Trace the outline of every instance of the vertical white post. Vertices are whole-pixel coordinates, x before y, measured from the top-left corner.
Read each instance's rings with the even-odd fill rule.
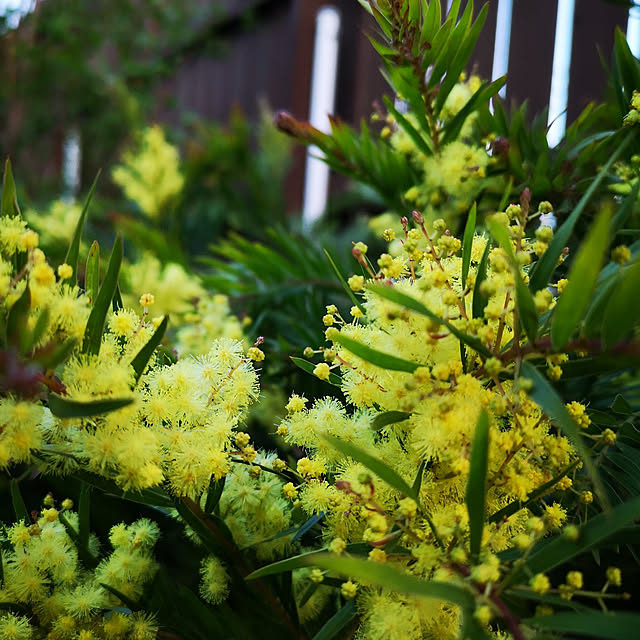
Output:
[[[66,201],[73,201],[78,191],[80,185],[81,169],[81,138],[79,128],[73,127],[68,131],[63,143],[62,174],[63,191],[62,198]]]
[[[328,115],[334,111],[337,74],[340,22],[340,15],[337,9],[331,6],[325,6],[319,10],[316,19],[316,31],[314,45],[309,118],[311,125],[327,133],[329,129]],[[318,157],[321,153],[318,148],[311,146],[307,152],[303,204],[303,226],[308,228],[324,213],[328,199],[329,167]]]
[[[566,126],[569,84],[575,7],[575,0],[559,0],[557,9],[556,26],[549,107],[548,122],[550,126],[547,136],[549,146],[554,147],[560,142],[564,135]]]
[[[640,58],[640,6],[637,0],[635,0],[633,7],[629,9],[626,36],[631,51],[636,58]]]
[[[499,0],[497,10],[492,75],[491,77],[492,81],[506,74],[508,70],[511,31],[512,25],[512,18],[513,0]],[[499,95],[504,99],[506,96],[506,84],[499,90]]]

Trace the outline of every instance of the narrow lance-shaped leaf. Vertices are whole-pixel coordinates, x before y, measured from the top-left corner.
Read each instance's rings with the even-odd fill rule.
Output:
[[[91,401],[80,401],[74,400],[52,393],[48,397],[48,405],[52,414],[60,418],[85,418],[105,414],[122,408],[129,405],[133,402],[133,398],[114,398],[102,399]]]
[[[323,248],[323,251],[327,258],[330,264],[348,295],[354,304],[354,305],[358,307],[363,314],[366,314],[366,311],[361,302],[354,294],[340,270],[331,256],[327,250]]]
[[[464,233],[462,249],[462,266],[461,279],[462,289],[465,290],[466,281],[468,274],[471,261],[471,256],[476,224],[476,214],[477,206],[475,201],[469,213]]]
[[[379,367],[390,370],[412,373],[418,368],[422,366],[428,366],[416,363],[391,355],[382,352],[372,348],[344,335],[340,332],[336,330],[334,334],[331,336],[331,340],[341,345],[358,357]]]
[[[10,309],[8,314],[6,328],[6,333],[9,344],[15,346],[19,343],[26,324],[27,316],[30,308],[31,298],[29,284],[27,283],[23,292]]]
[[[82,234],[88,211],[101,171],[98,171],[87,197],[70,243],[65,259],[65,263],[70,265],[73,269],[73,273],[70,282],[72,284],[77,284],[77,275],[79,260],[79,253]]]
[[[584,463],[585,467],[591,476],[596,492],[604,505],[608,506],[608,501],[597,469],[581,437],[578,426],[569,413],[560,397],[551,385],[533,365],[525,361],[521,365],[521,375],[532,381],[533,385],[529,395],[551,419],[558,423],[561,430],[571,442]]]
[[[631,630],[640,628],[640,614],[624,611],[611,612],[591,611],[580,611],[578,612],[562,612],[546,616],[535,616],[524,621],[527,625],[538,628],[561,633],[569,633],[573,636],[578,637],[602,638],[608,640],[628,640],[634,634]]]
[[[355,601],[351,600],[339,609],[322,627],[313,637],[312,640],[331,640],[337,637],[343,630],[356,616]]]
[[[90,313],[85,330],[82,352],[98,355],[100,348],[107,313],[117,287],[118,277],[123,256],[123,246],[121,234],[117,234],[104,280],[96,298],[95,303]]]
[[[301,369],[306,372],[313,375],[315,365],[301,358],[292,356],[290,358],[293,363],[294,364]],[[330,372],[327,382],[335,386],[341,387],[342,382],[340,376],[332,372]]]
[[[100,251],[98,242],[94,241],[91,246],[88,255],[85,272],[85,292],[89,299],[91,304],[93,304],[99,290],[99,278],[100,256]]]
[[[487,227],[500,246],[506,253],[511,264],[515,283],[516,305],[521,323],[529,340],[534,343],[537,337],[539,323],[538,316],[534,301],[530,291],[524,283],[508,231],[505,226],[489,219],[487,222]]]
[[[168,325],[168,315],[165,315],[149,340],[140,350],[132,360],[131,365],[135,372],[135,379],[137,383],[155,350],[162,341]]]
[[[335,437],[327,435],[322,435],[323,439],[327,441],[330,445],[345,455],[350,457],[359,462],[390,486],[396,489],[406,496],[410,497],[419,502],[419,497],[415,492],[396,471],[375,457],[364,451],[360,448],[350,443]]]
[[[470,458],[470,468],[465,497],[469,519],[470,548],[472,561],[476,563],[480,552],[485,518],[488,458],[489,452],[489,416],[484,408],[477,421]]]
[[[389,565],[374,563],[364,559],[340,556],[325,553],[307,557],[308,566],[316,566],[346,576],[384,587],[389,590],[412,594],[417,596],[445,600],[458,605],[468,611],[473,609],[474,598],[471,592],[462,587],[448,583],[431,580],[422,580],[401,572]]]
[[[376,431],[380,430],[386,426],[404,421],[411,417],[411,413],[400,411],[388,411],[379,414],[374,418],[371,424],[371,428]]]
[[[576,329],[588,306],[597,282],[603,260],[604,255],[609,243],[608,233],[610,218],[610,212],[606,209],[597,216],[593,226],[589,232],[576,257],[569,272],[567,285],[557,303],[551,328],[551,339],[553,348],[558,351],[564,346]]]
[[[31,523],[31,519],[20,490],[17,479],[10,479],[10,491],[13,509],[17,520],[21,520],[27,525]]]
[[[488,256],[491,249],[491,244],[488,240],[484,250],[477,270],[473,293],[472,306],[472,318],[479,318],[483,317],[484,309],[488,302],[488,297],[482,294],[481,290],[481,286],[487,277],[487,272]]]
[[[1,217],[13,217],[20,214],[20,210],[18,206],[17,199],[16,190],[12,172],[11,163],[8,157],[5,163],[5,169],[3,177],[3,182],[1,206]]]
[[[629,131],[625,139],[616,149],[578,203],[572,213],[556,232],[553,239],[535,267],[530,280],[529,289],[534,293],[548,285],[556,268],[558,260],[572,233],[576,223],[594,193],[602,181],[608,174],[613,165],[631,143],[636,135],[636,131]]]
[[[637,294],[640,289],[640,261],[625,269],[619,283],[611,296],[605,309],[602,330],[602,335],[606,348],[611,347],[623,339],[637,324],[640,317],[640,305],[638,305]]]

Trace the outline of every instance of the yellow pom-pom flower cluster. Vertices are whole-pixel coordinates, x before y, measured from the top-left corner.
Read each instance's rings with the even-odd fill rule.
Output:
[[[308,514],[325,512],[325,539],[372,545],[380,562],[379,552],[393,542],[410,551],[407,557],[388,552],[384,560],[422,579],[457,580],[450,566],[470,563],[464,548],[468,544],[469,526],[465,497],[476,425],[482,411],[487,413],[491,427],[487,479],[487,512],[491,514],[516,501],[524,501],[536,488],[563,474],[576,459],[572,446],[557,430],[514,375],[513,342],[524,345],[515,325],[515,268],[525,278],[535,242],[524,238],[525,213],[517,211],[497,217],[508,225],[517,259],[517,267],[500,248],[489,249],[487,274],[479,290],[486,300],[483,315],[472,318],[473,294],[478,265],[489,241],[478,234],[473,240],[470,269],[463,287],[461,245],[438,220],[429,234],[419,213],[415,215],[416,229],[405,230],[405,243],[420,237],[421,255],[378,260],[379,270],[360,286],[366,318],[334,324],[326,332],[342,383],[346,405],[333,398],[320,399],[308,407],[298,402],[279,428],[286,441],[303,449],[307,456],[298,463],[301,482],[288,488]],[[362,637],[457,637],[457,610],[444,602],[417,605],[375,589],[363,588],[353,595],[362,602]],[[480,557],[469,570],[472,579],[481,584],[499,581],[503,573],[497,553],[513,547],[526,549],[547,532],[562,526],[567,516],[563,507],[556,503],[547,506],[539,527],[531,530],[529,509],[519,509],[499,521],[485,524]],[[419,504],[371,473],[364,465],[339,453],[324,436],[339,437],[391,467],[411,487],[421,473]],[[412,370],[383,368],[348,349],[349,340],[415,364]],[[377,287],[386,286],[428,308],[441,322],[389,300]],[[491,357],[467,349],[466,363],[461,360],[460,343],[448,327],[461,331],[481,342]],[[384,412],[398,412],[397,420],[375,432],[371,427],[374,417]],[[546,308],[556,305],[552,293]],[[563,360],[554,355],[554,364]]]
[[[156,524],[144,519],[130,525],[120,524],[111,529],[110,540],[113,550],[101,560],[93,570],[79,562],[77,547],[68,533],[78,536],[78,515],[73,511],[50,508],[42,511],[34,524],[28,526],[21,521],[8,528],[2,541],[4,578],[0,590],[0,601],[12,604],[15,611],[0,609],[0,637],[20,640],[41,637],[57,640],[69,638],[88,638],[154,640],[158,627],[153,616],[141,611],[128,614],[112,611],[126,606],[115,593],[119,593],[130,602],[138,602],[144,587],[153,577],[157,568],[152,552],[159,533]],[[97,539],[90,535],[87,552],[97,563]],[[105,616],[105,610],[111,610],[111,615]]]

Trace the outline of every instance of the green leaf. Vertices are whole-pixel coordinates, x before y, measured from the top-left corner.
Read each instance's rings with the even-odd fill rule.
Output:
[[[484,310],[488,302],[488,297],[483,295],[481,292],[481,284],[486,280],[487,274],[488,255],[491,249],[491,242],[487,241],[487,242],[476,273],[476,278],[474,286],[472,304],[472,318],[482,318],[483,316]]]
[[[53,370],[60,364],[67,360],[76,347],[76,341],[73,337],[59,344],[50,343],[42,350],[37,351],[33,356],[34,360],[40,364],[44,370]]]
[[[360,463],[371,471],[382,480],[406,496],[413,498],[417,502],[419,502],[419,497],[412,487],[408,485],[402,477],[393,469],[375,457],[364,451],[351,443],[342,440],[333,436],[323,435],[322,438],[327,441],[330,445],[345,455]]]
[[[17,480],[12,478],[10,481],[10,491],[13,509],[17,520],[22,520],[27,525],[31,524],[31,519],[20,490]]]
[[[118,398],[102,399],[91,401],[82,401],[72,400],[56,394],[50,393],[48,397],[48,405],[52,414],[60,418],[86,418],[94,416],[101,415],[117,410],[129,405],[133,402],[134,398]]]
[[[433,580],[422,580],[401,572],[389,565],[374,563],[363,559],[326,553],[320,553],[314,556],[310,554],[306,558],[307,566],[315,566],[368,583],[382,586],[389,590],[412,594],[420,597],[440,599],[457,604],[467,611],[473,610],[474,600],[472,593],[464,588],[448,583],[440,582]]]
[[[537,336],[539,323],[538,316],[534,301],[530,291],[524,283],[509,234],[507,228],[503,225],[492,220],[488,220],[486,225],[492,235],[507,255],[510,262],[515,283],[516,305],[521,323],[531,343],[535,343]]]
[[[81,352],[95,355],[99,354],[107,313],[117,288],[118,277],[123,255],[123,245],[121,235],[117,233],[105,277],[87,321]]]
[[[586,611],[576,612],[564,612],[546,616],[537,616],[524,620],[524,623],[533,627],[559,632],[564,632],[583,637],[603,638],[609,640],[627,640],[634,635],[633,629],[637,630],[640,626],[640,614],[623,611],[614,612]]]
[[[464,291],[471,261],[472,244],[474,239],[476,223],[476,214],[477,206],[475,201],[469,213],[469,214],[465,228],[462,249],[462,265],[461,282],[462,290]]]
[[[546,572],[556,567],[567,563],[573,558],[596,546],[640,517],[640,497],[636,497],[625,503],[616,506],[609,511],[601,513],[591,519],[585,524],[579,528],[579,538],[575,541],[571,541],[561,535],[557,536],[538,551],[534,551],[525,565],[514,574],[514,579],[524,579],[527,575]]]
[[[301,369],[306,372],[313,375],[315,365],[301,358],[292,356],[290,358],[293,363]],[[342,383],[341,377],[334,373],[330,371],[329,377],[327,381],[332,385],[340,387]]]
[[[88,297],[92,305],[99,290],[99,279],[100,251],[98,242],[94,241],[91,246],[88,255],[85,272],[85,292]]]
[[[366,315],[366,311],[360,300],[356,297],[347,282],[337,265],[327,250],[323,248],[323,251],[326,257],[348,295],[354,304],[354,305],[358,307],[362,313]]]
[[[423,137],[421,134],[405,116],[396,108],[391,100],[388,96],[383,96],[383,99],[388,111],[393,115],[396,120],[399,127],[401,127],[414,143],[418,149],[428,157],[433,155],[434,153],[430,139]]]
[[[318,550],[297,555],[272,563],[254,571],[245,578],[249,580],[259,579],[271,575],[292,571],[298,568],[310,566],[314,566],[314,559],[320,556],[328,554],[326,550]],[[352,554],[367,555],[371,548],[370,545],[362,543],[356,543],[346,545],[346,552]]]
[[[10,309],[8,314],[6,328],[7,339],[10,345],[17,346],[21,343],[21,339],[27,325],[27,318],[31,302],[31,298],[29,284],[27,283],[23,292]]]
[[[8,157],[5,163],[5,169],[3,179],[3,183],[1,205],[1,216],[13,217],[21,214],[17,201],[17,198],[15,184],[12,173],[11,163]]]
[[[551,329],[551,339],[554,350],[559,351],[564,346],[576,329],[588,306],[595,288],[609,240],[608,234],[610,218],[610,212],[606,208],[597,217],[592,227],[577,254],[568,275],[568,284],[560,297],[556,306]]]
[[[77,276],[79,261],[79,253],[82,233],[88,211],[101,171],[98,172],[90,189],[74,232],[66,255],[65,262],[73,268],[73,275],[69,282],[73,285],[77,283]]]
[[[22,353],[28,353],[33,350],[36,345],[40,342],[44,335],[49,324],[50,314],[48,309],[44,307],[39,314],[33,329],[29,334],[27,329],[24,330],[24,338],[21,340],[22,344]]]
[[[385,298],[442,324],[459,340],[477,352],[486,357],[491,357],[492,355],[488,348],[476,337],[466,334],[458,329],[451,323],[441,318],[431,311],[424,305],[414,298],[399,291],[391,285],[383,284],[370,284],[367,289]]]
[[[470,467],[465,498],[469,519],[469,532],[471,557],[473,562],[477,562],[481,547],[483,530],[485,519],[488,459],[489,453],[489,416],[484,408],[477,421],[470,458]]]
[[[533,365],[525,361],[521,365],[521,375],[531,380],[533,384],[532,390],[528,393],[531,397],[551,419],[557,423],[562,431],[572,443],[583,462],[592,479],[597,494],[604,505],[608,505],[608,501],[597,469],[584,443],[578,426],[568,412],[562,400],[551,385]]]
[[[560,256],[564,248],[568,243],[576,223],[594,193],[602,181],[608,174],[613,165],[635,138],[637,132],[629,131],[624,140],[616,149],[605,164],[580,200],[571,214],[556,232],[549,246],[536,265],[530,279],[529,288],[534,293],[548,285],[555,270]]]
[[[604,311],[602,330],[602,336],[606,347],[610,348],[625,338],[637,324],[640,317],[640,310],[636,296],[640,288],[640,261],[639,261],[624,269]]]
[[[404,421],[410,418],[412,414],[407,412],[399,411],[387,411],[379,414],[374,418],[371,424],[371,428],[376,431],[378,431],[386,426]]]
[[[162,321],[156,329],[149,340],[140,350],[130,363],[135,372],[135,381],[138,382],[155,350],[162,340],[167,328],[169,315],[165,315]]]
[[[205,513],[217,513],[219,502],[225,486],[226,476],[224,476],[217,480],[212,477],[209,484],[205,506]]]
[[[418,364],[392,355],[387,354],[372,348],[342,334],[338,330],[331,339],[358,357],[364,360],[384,369],[412,373],[418,368],[425,365]]]
[[[356,614],[355,601],[351,600],[338,610],[322,627],[314,636],[312,640],[331,640],[337,637],[344,628],[355,618]]]

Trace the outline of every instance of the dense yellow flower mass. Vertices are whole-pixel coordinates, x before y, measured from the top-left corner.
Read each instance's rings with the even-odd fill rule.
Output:
[[[307,407],[294,395],[288,405],[289,414],[278,431],[290,444],[302,447],[307,456],[297,464],[303,482],[289,489],[309,515],[325,511],[325,539],[369,544],[377,554],[369,560],[390,563],[422,579],[461,580],[451,566],[468,563],[468,516],[465,497],[476,425],[483,410],[489,415],[490,429],[486,510],[490,515],[516,500],[525,500],[534,490],[554,478],[561,477],[575,458],[574,450],[527,394],[514,369],[514,342],[525,345],[515,325],[515,276],[526,278],[534,242],[548,243],[554,234],[548,228],[533,242],[523,237],[527,214],[517,207],[495,217],[510,233],[518,263],[512,264],[503,248],[488,249],[487,274],[477,291],[486,298],[482,316],[472,317],[474,286],[488,239],[476,234],[470,253],[470,269],[463,287],[461,242],[450,235],[442,220],[428,233],[419,213],[414,215],[415,227],[409,230],[406,220],[402,250],[396,258],[383,254],[376,269],[355,253],[366,275],[351,289],[361,292],[365,316],[347,321],[335,312],[326,334],[331,347],[325,351],[325,372],[316,367],[316,375],[325,380],[330,370],[341,375],[346,404],[327,397]],[[457,638],[458,610],[445,602],[404,599],[380,589],[365,588],[358,591],[362,638]],[[528,548],[539,535],[562,525],[567,514],[559,504],[548,505],[539,529],[531,530],[529,509],[521,509],[496,522],[485,524],[480,557],[471,569],[472,578],[482,584],[500,580],[501,568],[497,553],[515,546]],[[419,504],[371,473],[364,465],[338,452],[326,439],[327,435],[340,438],[390,466],[410,486],[420,480]],[[391,354],[414,366],[380,367],[349,349],[349,339],[383,354]],[[434,316],[423,315],[389,299],[373,285],[388,287],[427,308]],[[450,326],[480,341],[489,356],[468,348],[463,362],[459,341]],[[374,417],[399,411],[397,418],[377,431],[371,428]],[[570,407],[576,418],[585,408],[576,402]],[[561,368],[562,358],[551,356],[551,366]],[[549,291],[546,310],[556,303]],[[558,490],[571,485],[563,482],[556,485]]]
[[[0,602],[13,604],[14,609],[31,613],[27,616],[0,610],[0,638],[24,639],[43,636],[34,633],[45,633],[48,640],[63,640],[67,638],[86,638],[154,640],[158,629],[153,617],[141,611],[128,615],[111,609],[125,605],[114,592],[121,594],[129,601],[138,602],[145,584],[152,579],[157,569],[152,552],[160,531],[154,523],[143,519],[128,525],[121,524],[112,528],[110,536],[112,551],[98,562],[97,538],[90,536],[86,552],[95,568],[80,563],[77,548],[69,533],[77,537],[79,529],[77,512],[44,508],[31,526],[19,522],[8,528],[0,540],[3,547],[3,581],[0,587]]]

